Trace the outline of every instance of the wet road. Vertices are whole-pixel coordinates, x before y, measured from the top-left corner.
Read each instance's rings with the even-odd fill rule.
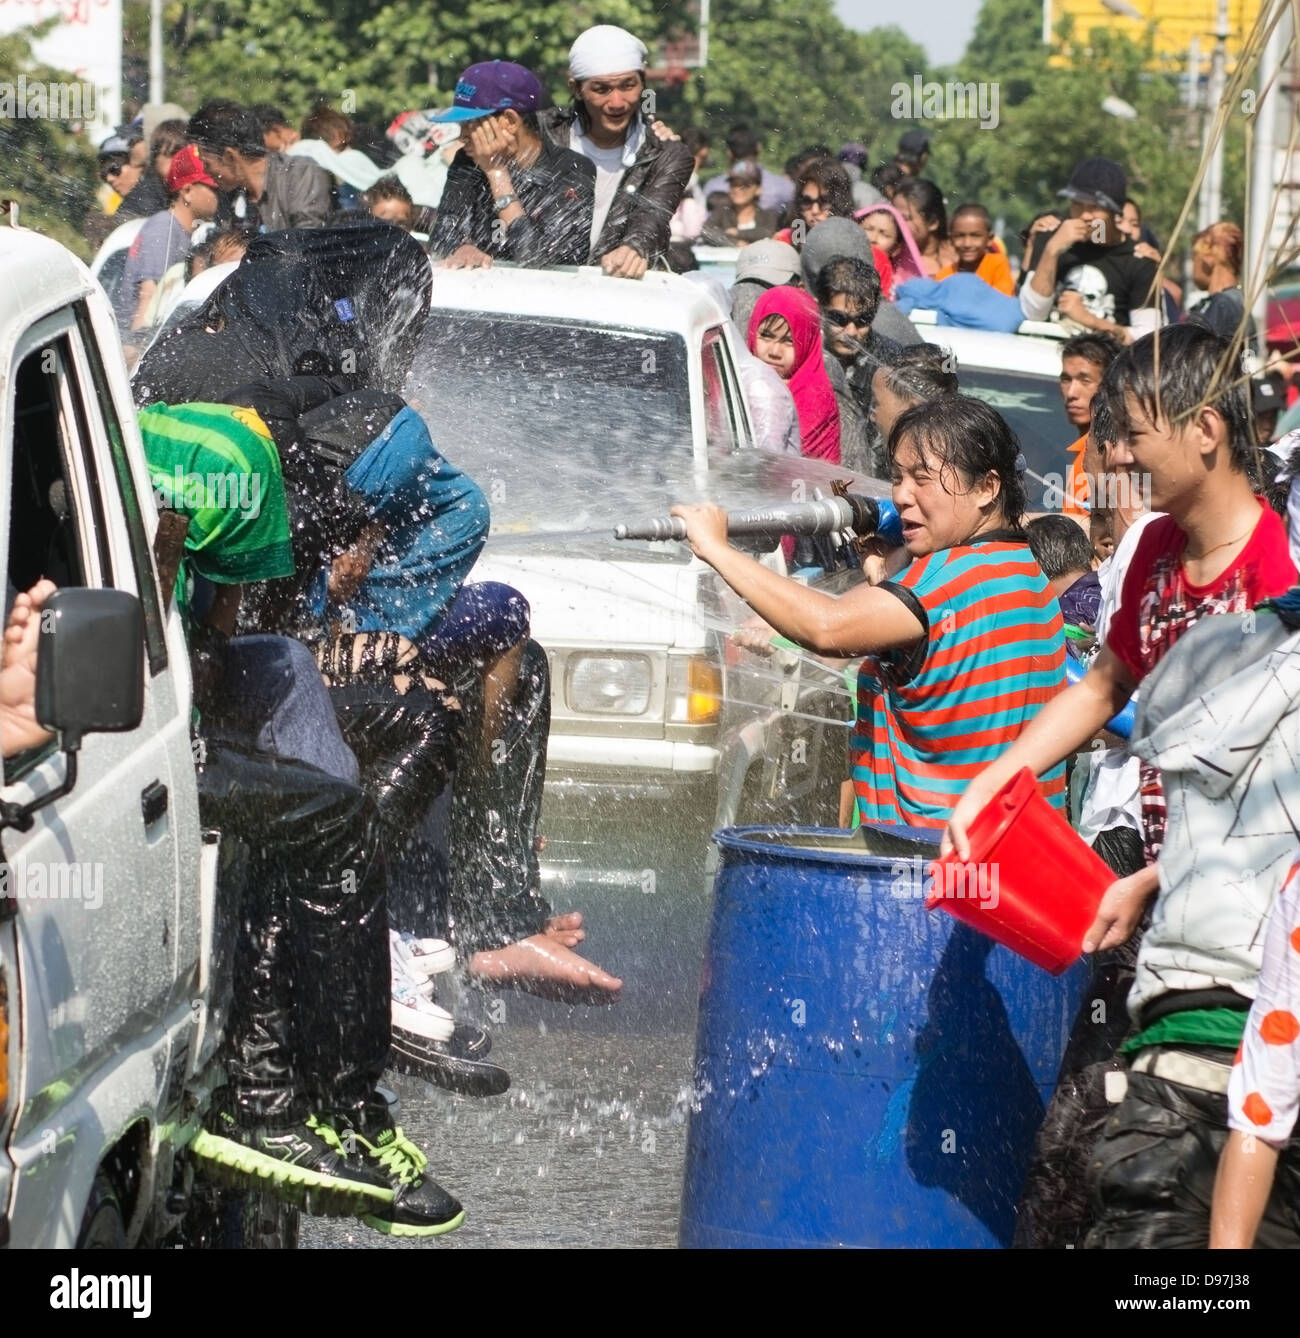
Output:
[[[430,1172],[467,1206],[466,1224],[457,1232],[433,1241],[390,1240],[349,1219],[302,1219],[301,1248],[673,1248],[676,1240],[694,1035],[681,1029],[642,1036],[549,1028],[542,1033],[535,1023],[495,1029],[492,1057],[512,1074],[512,1088],[500,1097],[478,1100],[452,1095],[413,1079],[389,1074],[385,1080],[401,1096],[401,1124],[430,1157]]]

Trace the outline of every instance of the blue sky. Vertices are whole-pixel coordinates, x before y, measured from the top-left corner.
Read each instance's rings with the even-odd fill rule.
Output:
[[[981,0],[922,0],[915,4],[887,3],[883,0],[835,0],[835,8],[841,19],[851,27],[862,30],[893,24],[901,28],[925,48],[931,61],[937,64],[950,64],[960,56],[971,33]]]

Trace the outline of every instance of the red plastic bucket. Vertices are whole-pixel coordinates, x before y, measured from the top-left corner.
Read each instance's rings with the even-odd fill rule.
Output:
[[[970,860],[962,863],[954,852],[935,861],[930,870],[935,883],[926,900],[926,910],[940,908],[1055,975],[1063,972],[1081,956],[1083,936],[1094,921],[1102,895],[1117,877],[1040,794],[1032,772],[1022,768],[979,813],[968,829]]]

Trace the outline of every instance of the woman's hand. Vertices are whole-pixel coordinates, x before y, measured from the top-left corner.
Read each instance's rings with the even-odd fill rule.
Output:
[[[727,515],[724,509],[716,505],[706,504],[678,505],[671,509],[670,514],[682,518],[686,525],[687,533],[686,538],[696,556],[708,563],[711,554],[727,547]]]

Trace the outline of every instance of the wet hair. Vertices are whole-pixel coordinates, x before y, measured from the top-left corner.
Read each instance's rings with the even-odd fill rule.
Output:
[[[377,179],[371,187],[362,194],[362,201],[368,207],[381,200],[397,200],[407,204],[414,205],[413,199],[408,190],[396,175],[389,173]]]
[[[902,179],[896,193],[910,202],[924,219],[937,229],[937,235],[942,241],[948,237],[948,221],[942,194],[936,184],[928,179],[913,177]]]
[[[710,147],[711,139],[707,131],[701,127],[689,126],[681,131],[681,139],[693,156],[703,149]]]
[[[986,230],[991,234],[993,230],[992,218],[985,206],[976,202],[969,202],[961,205],[950,215],[950,222],[954,223],[957,218],[964,214],[973,214],[980,218]]]
[[[154,129],[149,142],[149,157],[151,162],[161,154],[174,156],[189,141],[187,121],[174,119],[162,122]]]
[[[945,489],[952,493],[993,473],[1000,481],[1000,490],[997,502],[1007,527],[1018,528],[1025,511],[1027,500],[1023,476],[1018,467],[1023,457],[1016,436],[1004,418],[982,400],[959,394],[913,405],[898,417],[889,435],[887,450],[891,463],[905,437],[929,467],[935,468]],[[959,489],[949,485],[947,478],[958,474]]]
[[[281,108],[272,104],[260,103],[253,106],[251,110],[264,133],[279,127],[288,127],[292,125]]]
[[[956,372],[948,368],[949,354],[935,345],[921,343],[904,347],[891,363],[882,365],[879,370],[884,386],[897,398],[918,403],[931,401],[946,395],[955,395],[960,391]]]
[[[354,131],[351,118],[323,103],[317,103],[302,123],[300,132],[303,139],[317,139],[328,142],[330,138],[336,136],[341,138],[345,148],[351,143]]]
[[[1053,514],[1038,517],[1025,525],[1025,536],[1042,573],[1050,580],[1075,572],[1091,571],[1094,554],[1092,541],[1079,524],[1067,516]]]
[[[752,159],[757,156],[760,145],[760,138],[751,125],[743,123],[732,126],[725,139],[727,151],[733,160]]]
[[[210,235],[205,245],[209,248],[214,263],[226,263],[216,261],[217,256],[222,250],[237,249],[241,258],[248,248],[253,238],[258,234],[246,226],[238,225],[221,229]]]
[[[1238,375],[1228,342],[1206,328],[1189,322],[1170,326],[1147,335],[1121,350],[1103,379],[1117,439],[1126,437],[1130,430],[1127,399],[1133,398],[1151,423],[1161,420],[1176,429],[1185,425],[1203,407],[1212,408],[1225,422],[1231,467],[1249,473],[1256,468],[1257,453],[1248,404],[1248,383]]]
[[[1111,398],[1111,390],[1103,372],[1103,380],[1095,392],[1090,405],[1091,419],[1088,435],[1096,445],[1099,451],[1104,453],[1106,446],[1116,440],[1114,417]]]
[[[1192,241],[1194,245],[1203,241],[1222,250],[1224,261],[1236,275],[1240,276],[1243,256],[1243,236],[1241,228],[1232,222],[1221,221],[1210,225],[1197,234]]]
[[[871,263],[863,258],[842,256],[831,260],[817,274],[813,293],[821,309],[827,308],[835,295],[841,294],[853,300],[870,321],[874,321],[881,298],[881,284],[879,275]]]
[[[262,158],[268,152],[264,143],[260,123],[251,110],[228,99],[213,99],[201,106],[188,123],[187,132],[189,137],[201,150],[205,149],[220,154],[229,148],[249,159]]]
[[[777,327],[784,326],[786,333],[792,333],[788,319],[783,315],[777,312],[772,312],[763,318],[757,329],[757,334],[765,338],[781,338],[782,331]]]
[[[889,193],[897,188],[906,178],[896,162],[891,161],[878,165],[871,174],[871,185],[884,196],[888,197]]]
[[[1066,358],[1074,357],[1085,360],[1094,365],[1104,374],[1124,347],[1112,336],[1103,332],[1093,332],[1089,331],[1073,336],[1064,342],[1061,347],[1062,364]]]
[[[818,186],[823,199],[830,207],[832,216],[851,218],[854,212],[851,180],[841,164],[833,158],[821,157],[806,163],[799,172],[796,182],[794,209],[798,215],[798,197],[809,183]]]

